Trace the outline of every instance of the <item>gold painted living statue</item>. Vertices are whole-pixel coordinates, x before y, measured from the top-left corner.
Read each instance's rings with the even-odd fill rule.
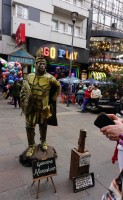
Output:
[[[35,73],[31,73],[27,75],[26,80],[23,81],[23,86],[22,88],[20,98],[21,96],[21,104],[22,110],[25,115],[26,124],[26,128],[28,143],[29,147],[26,154],[27,157],[31,157],[33,155],[35,148],[35,129],[37,123],[39,126],[40,137],[41,143],[41,150],[46,151],[48,147],[46,142],[47,126],[48,124],[51,125],[57,126],[56,111],[56,101],[58,96],[60,92],[60,84],[56,79],[55,77],[50,74],[46,72],[46,68],[47,64],[46,61],[43,56],[43,50],[41,47],[36,54],[35,65]]]

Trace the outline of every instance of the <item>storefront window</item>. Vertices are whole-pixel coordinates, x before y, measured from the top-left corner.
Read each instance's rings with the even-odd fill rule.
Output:
[[[90,51],[90,62],[91,64],[89,68],[90,72],[88,72],[92,75],[94,73],[98,72],[98,74],[103,72],[108,75],[114,72],[121,70],[123,67],[123,39],[113,38],[103,37],[99,37],[95,38],[93,37],[91,38]]]

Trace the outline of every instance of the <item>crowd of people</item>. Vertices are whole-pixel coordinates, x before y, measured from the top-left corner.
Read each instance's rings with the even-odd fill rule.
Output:
[[[117,116],[119,116],[123,115],[123,88],[118,89],[114,87],[110,87],[104,88],[103,87],[96,84],[90,85],[92,84],[83,84],[81,80],[79,84],[70,84],[70,90],[67,86],[68,84],[63,84],[62,89],[62,94],[65,94],[67,100],[67,93],[69,92],[71,96],[75,95],[75,100],[74,102],[77,106],[79,108],[83,111],[81,112],[87,112],[88,109],[86,108],[93,109],[98,108],[99,103],[100,105],[101,100],[106,100],[107,104],[115,107]],[[72,100],[71,102],[73,103]]]
[[[96,108],[98,105],[99,100],[102,96],[101,94],[101,90],[99,88],[96,84],[92,86],[93,85],[89,85],[87,86],[83,84],[82,84],[81,80],[79,84],[80,85],[77,85],[75,93],[76,97],[76,103],[78,104],[78,108],[79,106],[82,110],[82,112],[86,112],[86,107],[88,104],[90,108],[91,107]]]

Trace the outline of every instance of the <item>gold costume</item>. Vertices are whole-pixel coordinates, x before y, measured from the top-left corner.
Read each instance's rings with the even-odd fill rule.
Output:
[[[47,119],[52,116],[52,105],[49,104],[50,100],[49,98],[52,98],[53,101],[56,101],[60,91],[60,84],[55,78],[55,77],[47,73],[42,74],[44,75],[39,76],[34,73],[32,73],[27,76],[26,80],[24,80],[24,84],[21,91],[21,102],[23,106],[23,107],[29,105],[24,105],[23,100],[23,94],[26,93],[25,96],[27,95],[28,97],[30,94],[31,100],[30,102],[29,100],[30,108],[29,113],[25,113],[26,125],[26,129],[29,147],[30,147],[28,155],[29,156],[33,155],[34,150],[35,139],[34,141],[35,134],[35,128],[36,124],[39,124],[40,137],[42,146],[42,149],[45,150],[47,149],[46,141],[47,123]],[[51,90],[53,91],[52,95],[50,95]],[[28,89],[29,87],[30,85],[30,90]]]

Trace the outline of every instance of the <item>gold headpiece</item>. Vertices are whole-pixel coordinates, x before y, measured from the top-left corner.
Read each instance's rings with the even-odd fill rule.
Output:
[[[44,58],[43,48],[41,46],[41,49],[40,47],[36,53],[36,57]]]
[[[44,57],[43,48],[41,46],[41,49],[40,47],[36,53],[36,57],[35,62],[37,64],[43,62],[47,63],[45,58]]]

